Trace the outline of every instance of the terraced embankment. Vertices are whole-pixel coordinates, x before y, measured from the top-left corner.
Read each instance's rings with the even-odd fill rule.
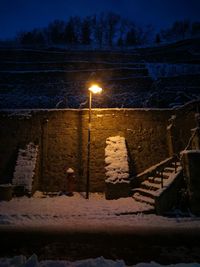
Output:
[[[0,92],[6,98],[11,94],[21,96],[21,100],[15,102],[13,106],[20,106],[26,108],[26,105],[23,100],[23,96],[38,97],[45,97],[49,99],[46,104],[42,98],[39,104],[36,98],[31,107],[56,107],[57,103],[60,102],[59,107],[79,107],[83,100],[87,98],[87,91],[88,83],[95,80],[100,83],[105,89],[105,93],[98,103],[98,107],[122,107],[124,101],[120,99],[121,94],[130,94],[125,97],[131,100],[133,95],[137,92],[146,92],[152,87],[152,80],[145,65],[136,54],[132,53],[102,52],[66,52],[23,50],[0,50]],[[5,108],[5,102],[1,103]]]
[[[49,49],[38,50],[30,49],[0,49],[0,108],[79,108],[88,107],[87,99],[88,95],[87,89],[90,81],[95,81],[100,83],[104,90],[102,96],[93,98],[93,107],[128,107],[126,108],[143,107],[166,108],[181,105],[200,96],[200,72],[199,61],[200,63],[199,39],[195,40],[186,40],[172,44],[161,45],[154,47],[122,51],[76,51]],[[152,73],[152,69],[158,73],[156,79]],[[195,72],[190,70],[195,68]],[[168,72],[170,66],[170,74]]]

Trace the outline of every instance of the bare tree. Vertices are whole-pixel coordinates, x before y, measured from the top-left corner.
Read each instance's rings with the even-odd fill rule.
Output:
[[[85,18],[84,18],[82,22],[81,33],[81,43],[87,45],[89,45],[91,42],[91,17],[87,17]]]
[[[108,45],[111,47],[113,47],[113,42],[117,29],[117,24],[118,24],[120,20],[120,16],[114,13],[110,12],[109,14],[108,12],[106,19],[107,33],[106,38],[107,36]]]
[[[65,22],[61,20],[56,20],[54,21],[48,25],[48,29],[47,29],[49,37],[49,39],[53,42],[51,43],[58,44],[63,44],[64,42],[64,36],[65,26]]]
[[[73,18],[70,18],[69,21],[68,21],[66,26],[65,29],[64,37],[67,44],[76,44],[78,42],[78,38],[75,28],[75,23]]]
[[[94,35],[94,39],[98,45],[100,49],[101,48],[102,48],[104,36],[105,26],[104,28],[105,24],[105,18],[104,13],[101,13],[99,17],[97,17],[96,14],[93,20]]]

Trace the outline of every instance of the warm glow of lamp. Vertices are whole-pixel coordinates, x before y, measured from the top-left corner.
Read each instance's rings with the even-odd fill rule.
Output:
[[[89,91],[95,94],[97,93],[101,93],[102,92],[102,88],[100,87],[96,84],[92,85],[89,89]]]

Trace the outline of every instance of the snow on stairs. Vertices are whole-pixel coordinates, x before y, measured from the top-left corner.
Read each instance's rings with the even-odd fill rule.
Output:
[[[139,192],[134,193],[133,197],[136,201],[141,202],[143,202],[152,206],[154,206],[155,202],[153,198],[142,195],[141,196],[141,191]]]
[[[155,201],[156,197],[159,197],[169,186],[174,180],[180,172],[182,169],[180,162],[173,162],[167,158],[166,162],[169,161],[168,166],[165,165],[165,163],[163,167],[162,165],[164,161],[157,165],[155,168],[153,167],[149,169],[149,175],[146,174],[148,174],[148,170],[145,172],[146,176],[145,180],[140,184],[140,187],[132,189],[133,193],[133,197],[136,201],[145,203],[151,205],[154,209],[155,207]]]

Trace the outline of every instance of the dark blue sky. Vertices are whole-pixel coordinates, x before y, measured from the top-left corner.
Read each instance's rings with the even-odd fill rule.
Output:
[[[77,15],[82,16],[96,14],[102,11],[112,11],[117,13],[124,17],[126,17],[143,24],[147,24],[152,23],[157,28],[159,28],[167,26],[175,20],[186,18],[193,20],[199,20],[200,8],[200,0],[0,0],[0,38],[7,38],[15,36],[16,33],[20,31],[27,30],[37,27],[42,27],[47,26],[49,22],[55,19],[66,19],[72,15]]]

